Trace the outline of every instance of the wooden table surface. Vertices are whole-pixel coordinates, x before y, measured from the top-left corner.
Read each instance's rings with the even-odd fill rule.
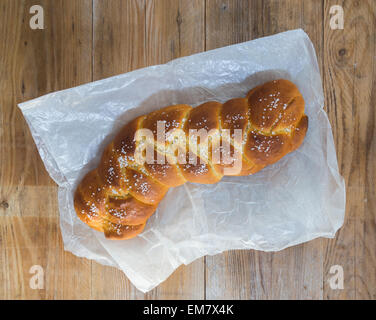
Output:
[[[158,0],[0,0],[0,241],[0,298],[5,299],[288,299],[376,299],[376,292],[376,57],[376,0]],[[230,251],[220,255],[204,257],[187,266],[180,267],[168,280],[147,294],[139,292],[120,271],[73,255],[64,251],[60,233],[56,186],[45,169],[17,103],[59,90],[151,65],[164,63],[175,58],[296,28],[303,28],[309,35],[315,45],[323,79],[325,96],[325,107],[332,125],[340,171],[345,178],[347,191],[347,206],[345,223],[334,239],[319,239],[275,253],[267,253],[254,251]],[[32,30],[28,24],[32,15],[29,10],[36,2],[43,7],[45,30]],[[340,4],[344,10],[344,30],[332,30],[330,26],[330,6]],[[329,284],[330,270],[333,265],[342,266],[344,274],[344,289],[335,291]],[[44,289],[32,289],[30,284],[32,265],[40,265],[44,271]]]

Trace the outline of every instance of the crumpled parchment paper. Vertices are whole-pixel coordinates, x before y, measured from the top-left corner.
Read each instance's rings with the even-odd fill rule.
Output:
[[[65,249],[79,256],[121,269],[138,289],[145,293],[164,281],[180,264],[187,264],[204,255],[212,255],[231,249],[253,249],[267,251],[275,251],[319,237],[333,237],[343,223],[345,208],[345,188],[343,179],[339,174],[331,127],[323,108],[324,100],[321,80],[314,48],[304,30],[295,30],[174,60],[164,65],[154,66],[46,95],[19,105],[27,122],[47,170],[59,186],[59,201],[61,228]],[[189,183],[170,190],[148,223],[143,233],[134,239],[122,241],[106,240],[102,233],[93,230],[78,219],[73,206],[73,195],[76,186],[86,172],[98,165],[101,152],[123,125],[135,117],[171,104],[184,103],[196,106],[209,100],[225,101],[235,97],[242,97],[252,88],[267,81],[284,77],[294,82],[301,91],[306,102],[306,113],[309,118],[309,128],[303,145],[296,151],[286,156],[277,163],[252,176],[242,177],[226,177],[216,185],[201,185]]]

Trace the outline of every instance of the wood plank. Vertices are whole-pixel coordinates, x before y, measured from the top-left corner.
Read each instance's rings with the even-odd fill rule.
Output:
[[[308,299],[322,298],[322,241],[320,239],[275,253],[268,253],[253,251],[230,251],[222,255],[207,258],[206,297],[216,299],[287,299],[291,298]],[[313,22],[322,19],[322,3],[318,1],[304,1],[295,0],[282,2],[278,1],[231,1],[207,0],[206,16],[207,26],[206,36],[207,50],[288,30],[303,27],[312,37],[317,50],[321,50],[322,25]]]
[[[354,11],[353,5],[344,1],[325,1],[324,32],[324,62],[325,68],[323,76],[326,101],[326,109],[332,126],[340,171],[346,182],[347,194],[347,208],[344,226],[339,230],[335,239],[325,241],[324,279],[330,279],[330,266],[339,265],[344,269],[344,290],[332,290],[328,282],[324,282],[324,299],[355,299],[355,284],[354,271],[355,267],[354,224],[355,214],[361,210],[358,205],[363,205],[358,201],[353,201],[361,196],[358,188],[354,188],[348,183],[354,181],[353,176],[352,158],[354,149],[356,124],[353,120],[354,69],[355,61],[354,50],[355,40],[357,36],[353,27]],[[337,4],[342,5],[346,13],[346,30],[331,30],[329,10],[331,6]],[[350,192],[354,195],[349,197]]]
[[[272,291],[271,298],[276,299],[322,299],[323,295],[323,239],[315,239],[315,240],[272,254]],[[295,0],[286,2],[276,1],[267,1],[263,12],[268,12],[263,23],[264,30],[274,33],[285,31],[291,29],[302,28],[310,37],[315,47],[319,62],[319,65],[321,65],[323,25],[317,22],[322,20],[323,8],[321,1],[304,1]]]
[[[176,1],[168,0],[154,0],[146,2],[146,61],[148,65],[159,64],[164,63],[172,59],[204,51],[205,47],[205,38],[204,17],[205,9],[204,2],[200,0],[180,0]],[[205,284],[204,279],[204,258],[200,258],[187,266],[182,266],[175,271],[166,281],[156,288],[145,295],[145,299],[200,299],[204,298],[204,288]]]
[[[82,283],[90,283],[90,265],[82,260],[64,252],[59,229],[56,186],[47,173],[37,151],[25,121],[16,104],[47,93],[91,81],[91,56],[92,48],[91,35],[92,31],[91,12],[92,5],[91,0],[75,1],[76,0],[38,1],[44,10],[45,30],[32,30],[29,26],[30,15],[29,8],[36,3],[30,0],[21,1],[3,0],[0,6],[2,21],[0,28],[0,71],[2,75],[0,79],[0,164],[0,184],[1,266],[4,275],[1,279],[0,298],[36,299],[74,297],[90,297],[90,286]],[[45,290],[30,290],[29,283],[30,275],[29,270],[32,264],[39,264],[45,269]],[[81,281],[74,281],[78,276]]]
[[[359,163],[360,169],[362,171],[364,180],[361,186],[364,190],[364,198],[358,198],[359,202],[364,204],[364,210],[361,217],[356,219],[355,237],[356,259],[355,277],[356,281],[356,299],[376,299],[376,182],[376,113],[375,111],[376,99],[376,1],[369,0],[367,1],[362,1],[358,9],[359,17],[355,26],[356,30],[356,34],[362,35],[356,38],[356,50],[355,54],[356,64],[354,88],[354,100],[356,112],[355,118],[359,123],[359,145],[358,154],[364,157]]]
[[[2,217],[0,220],[0,232],[3,243],[1,251],[3,251],[4,256],[2,266],[2,273],[4,278],[2,280],[2,289],[0,286],[0,296],[4,299],[41,299],[45,298],[46,293],[55,290],[49,286],[54,283],[55,273],[56,260],[54,255],[60,250],[56,248],[58,231],[58,218],[16,217]],[[45,282],[44,289],[40,290],[32,289],[28,283],[33,275],[29,273],[30,268],[35,265],[40,265],[44,270]],[[49,242],[52,244],[50,247]]]
[[[354,163],[359,173],[359,180],[352,184],[353,186],[358,184],[362,191],[357,199],[351,200],[360,204],[359,207],[363,209],[356,212],[355,227],[355,299],[376,299],[376,190],[375,186],[376,176],[376,163],[375,159],[376,153],[376,117],[375,108],[376,96],[375,92],[376,86],[376,3],[368,0],[355,5],[356,19],[354,23],[356,36],[355,43],[354,96],[354,109],[353,118],[358,127],[356,131],[358,144],[354,152]],[[353,197],[355,193],[348,196]]]
[[[124,1],[117,0],[103,1],[94,0],[94,80],[133,70],[145,66],[164,63],[172,59],[204,50],[204,3],[198,0],[192,1],[167,1],[163,0],[153,1],[136,0]],[[195,299],[202,298],[204,293],[204,260],[200,259],[188,266],[182,266],[165,282],[155,289],[144,295],[133,286],[120,270],[93,263],[92,268],[93,281],[92,298],[110,299],[114,298],[119,299]]]
[[[249,15],[251,11],[255,14],[260,14],[260,6],[255,6],[258,2],[253,4],[246,1],[232,1],[206,0],[206,50],[209,50],[228,45],[249,40],[254,37],[252,26],[253,19]],[[251,282],[253,279],[250,271],[250,267],[253,263],[250,251],[242,250],[243,251],[229,251],[219,255],[206,257],[206,299],[249,299],[251,296]]]
[[[145,47],[145,0],[133,0],[129,1],[115,0],[105,1],[93,0],[94,49],[93,74],[95,80],[104,78],[118,74],[128,72],[146,66],[145,60],[146,56]]]
[[[252,2],[239,0],[234,1],[230,0],[225,1],[213,0],[206,0],[206,31],[205,35],[206,39],[206,50],[211,50],[220,47],[246,41],[252,39],[254,34],[252,28],[252,24],[254,16],[260,13],[260,8],[259,1]],[[252,17],[249,16],[251,13]]]
[[[204,41],[205,37],[204,19],[205,5],[204,1],[198,0],[152,0],[146,2],[146,39],[145,48],[147,65],[152,65],[165,63],[176,58],[204,51],[205,47]]]
[[[69,253],[62,250],[63,245],[60,234],[59,218],[55,217],[2,217],[0,220],[0,231],[2,242],[3,260],[1,265],[3,277],[0,289],[0,297],[4,299],[86,299],[90,298],[90,288],[91,284],[90,273],[90,261],[78,258]],[[30,281],[34,274],[31,269],[34,266],[40,266],[43,270],[43,280],[44,284],[41,289],[35,289],[30,285]]]
[[[94,41],[93,62],[93,79],[96,80],[131,71],[145,66],[145,0],[125,1],[119,0],[103,1],[93,0],[93,37]],[[143,298],[143,294],[136,289],[125,276],[123,272],[115,268],[104,266],[94,262],[93,261],[91,273],[92,277],[91,299],[128,299]]]
[[[372,0],[355,1],[333,0],[314,1],[238,0],[175,1],[171,0],[110,0],[106,1],[92,0],[39,0],[45,12],[45,30],[31,30],[29,26],[31,0],[3,0],[0,5],[2,20],[0,27],[0,178],[0,299],[199,299],[203,298],[256,299],[283,298],[376,299],[376,190],[375,95],[375,31],[376,3]],[[345,223],[334,240],[318,240],[276,253],[267,253],[255,251],[231,251],[212,257],[202,258],[187,266],[182,266],[163,284],[145,295],[135,289],[121,271],[80,258],[64,251],[59,228],[56,186],[48,175],[38,154],[28,128],[16,104],[47,93],[150,65],[166,62],[174,58],[268,35],[302,26],[315,45],[323,77],[327,111],[332,125],[340,169],[347,186],[347,211]],[[345,11],[345,30],[330,30],[330,5],[342,5]],[[327,281],[331,277],[329,270],[332,265],[342,265],[345,277],[344,290],[332,290]],[[41,290],[30,289],[30,267],[37,264],[43,267],[45,274],[45,287]]]
[[[13,216],[28,217],[32,216],[45,217],[56,217],[58,214],[58,200],[57,187],[53,186],[33,185],[35,186],[24,185],[20,185],[15,187],[13,192],[0,203],[0,216]]]
[[[339,265],[343,267],[344,273],[344,290],[332,290],[327,282],[325,286],[324,293],[326,299],[375,299],[376,274],[375,270],[376,260],[375,218],[376,214],[375,203],[376,199],[374,182],[376,173],[374,160],[375,152],[375,113],[374,109],[375,99],[375,27],[376,5],[374,1],[358,1],[354,2],[340,1],[325,1],[325,12],[329,12],[331,5],[342,4],[345,14],[345,23],[344,30],[330,30],[330,15],[325,15],[324,42],[325,46],[324,61],[326,66],[324,76],[329,117],[334,126],[334,135],[336,143],[340,169],[345,179],[347,188],[347,211],[345,223],[334,241],[327,241],[324,272],[327,278],[331,276],[328,271],[332,265]]]

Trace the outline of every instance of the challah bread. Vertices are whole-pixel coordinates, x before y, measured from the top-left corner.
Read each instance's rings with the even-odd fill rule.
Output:
[[[88,173],[80,183],[75,193],[74,205],[79,218],[91,227],[104,233],[105,237],[111,239],[128,239],[134,237],[142,231],[148,219],[155,211],[158,205],[170,187],[178,186],[187,182],[210,184],[218,182],[225,175],[250,175],[277,161],[300,146],[305,136],[308,126],[308,119],[304,112],[304,100],[297,87],[290,81],[281,79],[269,82],[252,89],[245,98],[232,99],[223,104],[213,101],[207,102],[194,108],[188,105],[172,105],[137,118],[125,125],[117,136],[104,151],[98,168]],[[177,140],[173,132],[184,132],[187,137],[191,131],[204,129],[208,132],[214,131],[216,135],[199,137],[208,147],[191,151],[191,138]],[[234,156],[237,152],[241,170],[230,171],[236,160],[225,163],[211,160],[219,149],[212,147],[226,140],[229,145],[227,153]],[[154,160],[142,163],[136,159],[139,146],[143,146],[142,156],[145,156],[145,150],[152,151]],[[136,137],[140,129],[149,130],[152,134],[151,138],[141,140]],[[157,136],[159,123],[165,124],[165,140],[161,141]],[[235,138],[234,131],[241,132],[240,140]],[[197,159],[192,161],[192,155]]]

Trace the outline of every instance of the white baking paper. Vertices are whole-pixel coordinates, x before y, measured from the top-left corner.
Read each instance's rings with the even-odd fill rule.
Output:
[[[162,282],[181,264],[188,264],[199,257],[217,254],[230,249],[253,249],[267,251],[277,251],[319,237],[333,237],[343,223],[345,208],[345,188],[343,179],[339,174],[331,127],[326,114],[323,110],[324,100],[321,80],[314,48],[306,33],[300,29],[242,43],[174,60],[166,64],[149,67],[66,90],[52,93],[19,105],[28,124],[46,168],[59,187],[59,203],[61,228],[65,249],[79,256],[120,268],[140,291],[147,292]],[[275,164],[254,175],[245,177],[226,177],[216,185],[202,185],[190,183],[170,190],[148,223],[143,233],[134,239],[122,241],[106,240],[102,233],[93,230],[77,218],[73,205],[73,195],[76,186],[86,172],[97,166],[103,149],[121,127],[135,117],[171,104],[183,103],[195,106],[209,100],[225,101],[231,98],[244,96],[252,88],[267,81],[285,77],[296,84],[304,96],[309,123],[307,135],[302,146]]]

